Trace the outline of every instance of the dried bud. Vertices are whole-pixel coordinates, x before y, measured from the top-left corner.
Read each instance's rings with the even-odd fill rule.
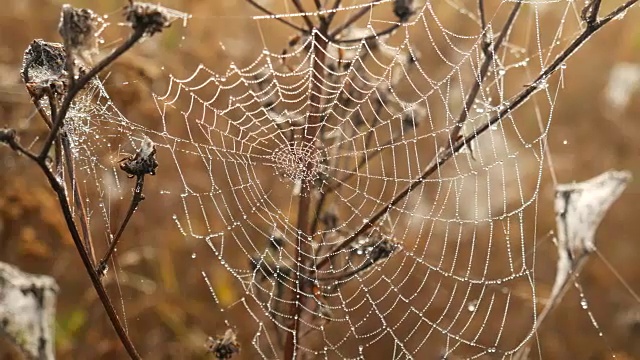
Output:
[[[64,44],[69,47],[73,55],[81,59],[85,64],[89,65],[92,63],[91,56],[98,53],[98,45],[101,40],[99,36],[105,26],[104,21],[90,9],[78,8],[74,8],[69,5],[63,5],[58,30],[64,40]]]
[[[394,14],[398,17],[401,22],[407,22],[414,13],[414,9],[413,0],[395,0],[393,6]]]
[[[223,336],[218,336],[215,338],[209,337],[205,346],[207,349],[207,351],[213,353],[216,359],[230,359],[236,354],[240,352],[240,345],[236,338],[236,334],[234,330],[228,328]]]
[[[125,7],[125,18],[126,20],[134,30],[144,30],[144,34],[147,36],[151,36],[170,26],[172,21],[176,18],[171,14],[169,10],[159,5],[140,2],[130,2],[130,4]]]
[[[142,176],[147,174],[154,175],[156,174],[156,168],[158,167],[158,163],[155,157],[156,153],[155,144],[147,137],[145,137],[142,143],[140,150],[134,156],[130,156],[120,160],[120,168],[132,177],[137,176]]]

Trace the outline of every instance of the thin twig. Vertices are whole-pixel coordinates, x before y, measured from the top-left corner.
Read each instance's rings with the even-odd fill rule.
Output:
[[[297,10],[301,15],[309,30],[313,29],[315,27],[313,23],[307,14],[306,10],[305,10],[300,2],[300,0],[292,0],[293,3]]]
[[[338,253],[346,248],[361,235],[372,227],[398,203],[422,183],[469,143],[485,132],[493,125],[500,121],[521,105],[535,93],[539,88],[540,81],[547,78],[561,67],[561,65],[583,45],[585,41],[610,21],[640,1],[638,0],[629,0],[586,29],[571,42],[563,52],[559,54],[553,62],[545,68],[535,80],[517,95],[499,112],[473,132],[460,140],[453,143],[447,148],[439,153],[418,178],[414,179],[409,185],[394,197],[391,201],[374,213],[372,217],[350,236],[331,250],[323,260],[318,263],[317,269],[322,268]]]
[[[93,264],[95,265],[96,261],[92,238],[89,230],[88,219],[84,208],[83,197],[80,189],[76,181],[75,170],[75,166],[71,149],[71,145],[68,137],[66,134],[62,134],[61,139],[63,153],[69,179],[70,182],[74,200],[74,204],[76,208],[85,247]]]
[[[267,9],[253,0],[247,0],[248,4],[249,3],[265,14],[273,16],[273,18],[290,27],[300,32],[305,33],[309,31],[290,22],[283,18],[279,17],[276,16],[276,14]]]
[[[594,24],[597,20],[601,5],[602,0],[590,0],[583,9],[581,15],[584,21],[590,26]]]
[[[455,143],[459,135],[463,125],[467,119],[471,108],[476,99],[496,54],[499,50],[508,34],[511,30],[517,15],[522,4],[522,0],[519,0],[514,6],[503,28],[495,42],[492,49],[486,52],[485,57],[480,69],[478,76],[471,89],[468,95],[455,126],[452,130],[449,137],[450,146]]]
[[[343,0],[335,0],[335,1],[331,9],[332,9],[332,11],[329,15],[327,19],[327,22],[331,24],[335,16],[338,11],[339,6],[340,8],[341,2]]]
[[[373,9],[373,7],[377,5],[383,1],[381,0],[374,0],[368,4],[364,5],[361,9],[350,17],[342,24],[334,30],[329,34],[329,38],[333,39],[343,31],[349,27],[363,16]]]
[[[144,196],[142,192],[144,184],[144,174],[136,177],[136,182],[131,202],[129,208],[125,217],[116,235],[110,245],[107,251],[100,261],[95,271],[102,276],[107,268],[107,264],[120,239],[122,234],[124,230],[127,226],[130,219],[142,200],[144,200]]]

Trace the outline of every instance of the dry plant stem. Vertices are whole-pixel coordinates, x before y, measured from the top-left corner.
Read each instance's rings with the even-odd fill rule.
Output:
[[[107,251],[103,257],[100,261],[96,270],[97,274],[103,274],[108,262],[120,239],[123,232],[127,226],[133,214],[141,202],[144,198],[142,192],[144,184],[144,175],[136,176],[136,182],[133,196],[131,201],[130,206],[124,219],[116,235],[110,245]]]
[[[361,235],[370,229],[397,204],[435,172],[465,146],[485,132],[493,125],[500,121],[525,102],[539,89],[540,81],[547,78],[561,67],[564,62],[572,55],[595,33],[617,16],[621,14],[640,1],[638,0],[629,0],[593,24],[587,26],[580,35],[571,42],[556,58],[551,64],[547,66],[535,80],[523,90],[511,99],[508,105],[486,122],[481,125],[470,134],[458,141],[451,143],[450,147],[439,152],[432,162],[428,165],[421,175],[413,181],[387,204],[378,210],[372,217],[350,236],[330,251],[328,255],[322,261],[318,263],[317,268],[321,268],[327,264],[333,256],[350,245]]]
[[[584,20],[586,21],[588,25],[590,25],[596,22],[598,17],[598,14],[600,10],[602,0],[589,0],[591,1],[587,4],[583,10],[583,14],[586,15]]]
[[[313,23],[307,14],[306,10],[305,10],[300,2],[300,0],[292,0],[292,1],[298,12],[302,14],[303,19],[307,26],[309,30],[313,29],[314,28],[314,24]]]
[[[53,125],[51,131],[48,136],[38,157],[44,161],[55,139],[59,135],[59,131],[63,124],[65,118],[73,101],[79,92],[99,73],[112,63],[116,59],[132,47],[135,43],[141,39],[147,28],[141,27],[135,30],[127,40],[112,52],[112,53],[102,60],[86,74],[77,79],[72,80],[68,91],[61,105],[56,118],[53,121]]]
[[[15,151],[26,156],[37,164],[41,169],[45,175],[51,187],[56,194],[66,223],[75,245],[79,253],[84,266],[112,324],[128,354],[133,359],[141,359],[122,325],[106,291],[97,274],[94,270],[90,259],[85,249],[75,223],[69,202],[67,200],[66,192],[64,187],[58,180],[44,160],[24,148],[17,140],[13,130],[0,131],[0,142],[6,143]]]
[[[69,87],[73,87],[75,83],[75,78],[74,57],[72,53],[71,46],[66,36],[63,36],[64,46],[66,54],[66,63],[65,68],[67,72],[69,81]],[[63,19],[61,24],[68,27],[72,22],[72,15],[73,9],[69,6],[63,6]],[[73,29],[67,28],[63,32],[68,34],[73,33]],[[56,117],[52,116],[52,120],[55,122]]]
[[[590,253],[587,253],[574,260],[575,264],[569,276],[562,285],[561,289],[555,297],[550,299],[537,317],[533,329],[535,333],[537,330],[546,318],[561,302],[564,296],[575,279],[577,278],[584,267],[589,257]],[[511,360],[526,360],[528,357],[530,349],[529,343],[531,338],[523,343],[519,350],[514,353]]]
[[[300,194],[298,207],[297,244],[295,251],[295,257],[298,269],[293,272],[292,280],[295,284],[296,289],[289,313],[293,320],[293,329],[287,333],[285,344],[285,360],[297,359],[296,348],[300,333],[300,321],[303,305],[306,299],[305,295],[305,289],[308,285],[306,279],[300,279],[301,270],[310,263],[309,258],[312,251],[310,243],[309,220],[311,200],[311,193],[310,189],[313,185],[310,180],[307,184],[303,184]],[[320,24],[318,30],[319,34],[317,44],[318,49],[314,51],[315,57],[313,67],[312,86],[309,98],[310,105],[308,117],[303,136],[303,140],[307,146],[312,145],[318,134],[322,119],[320,115],[322,98],[322,81],[324,74],[326,51],[328,44],[326,37],[328,24]],[[307,171],[312,172],[314,165],[310,160],[307,164]]]
[[[487,26],[486,21],[486,17],[484,5],[484,0],[478,0],[478,13],[480,21],[481,28],[486,37],[486,34]]]
[[[277,17],[276,16],[275,18],[276,14],[267,9],[253,0],[247,0],[249,4],[253,5],[254,7],[268,15],[274,16],[274,19],[275,19],[288,26],[300,32],[305,33],[308,31],[290,22],[283,18]]]
[[[359,11],[354,14],[349,18],[342,24],[330,33],[329,38],[333,39],[343,31],[348,28],[352,25],[358,20],[366,14],[373,9],[373,7],[379,4],[383,0],[375,0],[364,6]]]
[[[71,155],[70,145],[67,137],[63,135],[55,138],[55,151],[56,175],[61,176],[63,172],[63,163],[62,159],[63,151],[68,172],[68,176],[71,182],[75,205],[78,210],[78,215],[85,245],[92,261],[95,265],[95,254],[88,227],[88,221],[85,212],[79,188],[73,182],[75,178],[73,159]],[[39,105],[39,102],[33,99],[33,103],[42,118],[51,130],[52,123],[49,117]],[[51,118],[57,118],[57,105],[52,96],[48,96],[51,116]],[[28,73],[25,77],[28,81]]]
[[[54,141],[55,157],[55,164],[56,170],[55,174],[58,176],[61,176],[63,171],[62,167],[63,167],[61,152],[61,142],[59,137]],[[52,94],[50,94],[46,97],[48,97],[51,116],[54,119],[57,115],[57,107],[56,102]]]
[[[342,0],[335,0],[335,1],[332,7],[331,6],[332,11],[329,15],[327,19],[327,23],[332,23],[333,20],[337,12],[337,9],[340,7],[341,3]]]
[[[61,139],[62,147],[68,175],[74,199],[74,204],[77,210],[85,248],[88,253],[93,265],[96,263],[95,252],[88,224],[88,219],[84,207],[83,198],[80,189],[75,181],[75,167],[71,149],[71,145],[67,136],[62,134]]]
[[[457,139],[464,123],[468,119],[469,111],[475,101],[487,75],[496,53],[498,52],[508,34],[511,30],[520,8],[522,4],[522,0],[519,0],[514,6],[503,28],[495,42],[492,49],[485,52],[485,56],[479,72],[478,77],[474,83],[468,95],[463,108],[460,114],[456,124],[452,130],[449,137],[450,142],[449,147],[453,145]],[[486,32],[487,28],[485,27],[483,31]]]

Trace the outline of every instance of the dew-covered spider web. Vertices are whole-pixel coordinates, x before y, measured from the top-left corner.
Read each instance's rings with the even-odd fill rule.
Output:
[[[156,144],[159,175],[147,178],[145,197],[161,199],[172,206],[138,209],[175,224],[176,231],[193,250],[188,260],[199,269],[212,297],[210,316],[223,318],[245,340],[241,351],[246,358],[283,358],[291,342],[297,358],[447,358],[508,357],[536,342],[536,319],[543,305],[536,281],[536,244],[553,229],[536,227],[543,214],[538,211],[540,188],[549,166],[546,139],[566,66],[562,65],[550,76],[532,83],[584,27],[581,17],[584,1],[487,1],[480,12],[477,1],[304,1],[300,12],[291,1],[256,1],[277,16],[266,14],[248,4],[239,18],[251,26],[252,39],[233,39],[239,49],[226,49],[231,64],[222,72],[204,64],[190,69],[188,75],[170,75],[167,88],[154,94],[159,116],[151,125],[120,115],[104,92],[97,91],[99,107],[77,110],[84,115],[67,128],[77,150],[78,169],[94,179],[102,200],[92,204],[92,221],[105,223],[105,242],[114,230],[112,202],[129,196],[130,182],[118,168],[119,153],[134,153],[146,136]],[[533,85],[533,95],[511,112],[510,106],[519,94]],[[231,279],[232,291],[221,292],[216,283],[222,278]],[[305,32],[306,20],[329,26]],[[555,267],[552,258],[542,264]]]

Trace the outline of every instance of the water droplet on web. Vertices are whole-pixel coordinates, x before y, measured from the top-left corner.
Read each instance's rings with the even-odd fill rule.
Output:
[[[583,309],[587,309],[588,307],[588,303],[586,299],[584,297],[582,300],[581,298],[580,304]]]
[[[498,71],[498,75],[503,76],[506,74],[506,70],[504,69],[499,69]]]
[[[568,144],[568,142],[565,138],[565,140],[563,140],[563,144],[566,145]]]
[[[472,300],[474,301],[469,302],[467,306],[468,311],[473,312],[477,309],[477,305],[478,301],[476,300]]]
[[[364,348],[361,344],[359,347],[359,352],[362,352]]]
[[[492,124],[494,125],[491,125],[490,129],[493,131],[497,130],[498,128],[497,124]]]
[[[567,66],[566,63],[562,63],[560,66],[561,69],[566,69]]]
[[[195,259],[196,257],[196,253],[192,253],[191,256],[192,259]]]
[[[496,348],[494,347],[489,347],[487,350],[488,353],[494,353],[496,352]]]

